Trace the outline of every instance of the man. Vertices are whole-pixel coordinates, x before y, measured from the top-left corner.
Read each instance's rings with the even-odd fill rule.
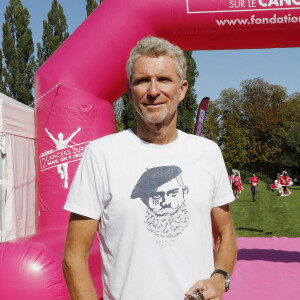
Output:
[[[257,187],[259,180],[257,176],[253,173],[251,177],[249,178],[249,182],[251,185],[251,189],[253,200],[253,202],[256,202]]]
[[[87,262],[91,245],[95,234],[99,228],[102,263],[104,300],[145,300],[222,299],[223,292],[229,288],[229,276],[232,272],[236,258],[236,243],[228,203],[234,200],[221,152],[215,143],[204,138],[184,133],[176,129],[177,113],[178,104],[184,99],[188,86],[186,79],[186,61],[181,49],[162,39],[147,37],[139,42],[131,52],[126,68],[128,80],[127,89],[130,100],[134,103],[138,116],[137,127],[93,141],[88,145],[79,166],[71,187],[65,207],[72,212],[70,220],[63,264],[65,276],[72,299],[96,300],[97,296],[90,277]],[[214,237],[214,252],[212,247]]]

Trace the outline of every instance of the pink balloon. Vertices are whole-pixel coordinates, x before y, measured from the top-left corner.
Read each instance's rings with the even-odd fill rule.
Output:
[[[62,260],[64,247],[66,236],[66,229],[60,229],[58,230],[44,231],[43,233],[1,244],[0,251],[1,266],[0,271],[1,284],[0,293],[0,299],[7,300],[12,299],[36,299],[51,300],[55,299],[70,300],[62,269]],[[101,258],[99,254],[99,242],[97,237],[95,239],[89,259],[90,270],[99,298],[102,297],[101,264]]]

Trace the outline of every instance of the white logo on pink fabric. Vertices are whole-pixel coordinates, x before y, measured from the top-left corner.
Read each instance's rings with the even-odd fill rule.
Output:
[[[42,153],[39,158],[40,159],[41,171],[44,171],[51,168],[57,167],[57,171],[63,181],[64,179],[64,188],[67,189],[68,187],[68,179],[69,181],[68,172],[68,163],[80,160],[82,156],[86,145],[90,142],[86,142],[69,146],[68,145],[73,138],[81,129],[79,126],[75,132],[71,134],[69,138],[65,139],[63,134],[61,131],[58,135],[58,139],[54,138],[54,136],[49,132],[46,127],[45,130],[49,136],[56,146],[56,150],[51,149]]]

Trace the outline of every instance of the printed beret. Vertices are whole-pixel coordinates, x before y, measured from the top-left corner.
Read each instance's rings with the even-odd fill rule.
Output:
[[[149,169],[142,174],[132,192],[131,197],[132,199],[149,197],[155,192],[156,192],[158,187],[175,178],[182,173],[181,168],[176,166],[159,166],[161,167],[156,167]]]

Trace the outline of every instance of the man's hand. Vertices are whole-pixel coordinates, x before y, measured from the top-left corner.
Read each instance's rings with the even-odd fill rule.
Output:
[[[224,292],[225,292],[225,280],[223,275],[219,274],[215,274],[212,278],[205,280],[200,280],[195,283],[185,294],[186,296],[185,300],[191,300],[198,299],[203,300],[197,293],[197,289],[199,289],[202,293],[205,300],[221,300]],[[199,296],[196,298],[192,296],[192,295]]]
[[[219,269],[226,270],[230,274],[232,273],[236,259],[237,248],[236,245],[236,240],[231,219],[229,205],[227,204],[222,206],[213,208],[211,214],[213,234],[215,243],[214,252],[215,269]],[[197,287],[202,293],[205,300],[221,300],[224,292],[225,292],[225,279],[222,274],[216,273],[210,279],[197,281],[186,293],[186,297],[185,300],[194,300],[196,299],[203,300],[197,292]],[[193,295],[197,296],[199,297],[190,297]]]

